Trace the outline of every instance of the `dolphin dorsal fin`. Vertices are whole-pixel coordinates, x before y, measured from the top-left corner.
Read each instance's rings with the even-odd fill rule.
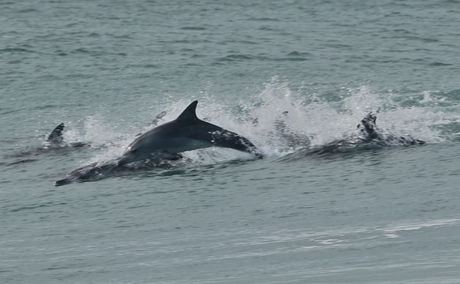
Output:
[[[63,139],[62,134],[63,134],[64,126],[65,128],[64,123],[60,123],[59,125],[55,127],[49,136],[48,135],[47,141],[53,143],[61,143]]]
[[[191,121],[198,120],[198,118],[196,114],[196,109],[198,102],[199,101],[195,100],[180,114],[176,120],[181,121]]]

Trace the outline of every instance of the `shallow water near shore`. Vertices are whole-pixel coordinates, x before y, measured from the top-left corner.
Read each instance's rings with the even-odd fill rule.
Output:
[[[236,1],[228,2],[204,1],[137,1],[126,3],[100,0],[66,4],[52,1],[0,3],[0,86],[0,225],[0,283],[457,283],[460,276],[460,193],[460,75],[459,2],[442,0],[433,5],[416,1],[376,1],[358,2],[324,1]],[[117,158],[138,133],[149,130],[157,114],[167,112],[157,123],[171,121],[193,100],[198,99],[198,117],[245,136],[261,149],[266,157],[260,160],[233,150],[212,148],[184,153],[187,162],[171,167],[129,172],[96,181],[54,187],[55,182],[77,167]],[[305,155],[305,150],[356,134],[358,122],[370,111],[376,112],[378,129],[389,135],[411,137],[427,142],[423,145],[366,148],[329,155]],[[45,138],[58,123],[65,122],[64,141],[88,143],[89,147],[43,150]],[[308,139],[308,145],[292,144],[285,132]]]

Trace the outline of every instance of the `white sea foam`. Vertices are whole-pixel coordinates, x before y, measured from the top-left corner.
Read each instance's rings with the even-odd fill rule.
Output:
[[[413,231],[422,229],[426,228],[446,226],[448,225],[452,225],[460,222],[460,219],[456,219],[455,218],[451,219],[445,219],[431,220],[424,222],[411,222],[389,225],[385,227],[380,228],[377,230],[392,234],[401,232],[406,231]]]
[[[204,94],[205,98],[199,100],[197,113],[200,118],[247,137],[269,157],[281,157],[307,145],[301,144],[287,147],[286,134],[309,138],[310,145],[317,146],[356,133],[356,126],[365,115],[372,111],[377,112],[377,126],[387,134],[413,137],[431,143],[448,141],[451,137],[441,134],[440,126],[460,122],[460,114],[453,112],[446,112],[440,107],[433,106],[434,101],[444,102],[445,98],[436,98],[428,92],[421,93],[419,104],[408,106],[400,106],[401,96],[396,93],[388,92],[381,94],[366,86],[347,90],[338,102],[326,101],[316,94],[300,93],[291,90],[287,83],[280,82],[275,78],[264,86],[263,90],[252,97],[231,105],[224,104],[210,94]],[[154,119],[155,113],[168,112],[157,122],[162,123],[175,119],[191,101],[189,98],[173,101],[167,105],[167,109],[152,109],[148,116],[152,118],[137,130],[130,129],[125,132],[120,131],[115,125],[111,125],[98,116],[88,117],[84,123],[84,129],[79,131],[72,129],[66,132],[66,139],[88,141],[94,145],[108,145],[107,149],[96,155],[93,160],[110,159],[120,155],[128,144],[133,140],[137,132],[144,132],[152,127],[148,124]],[[210,148],[191,152],[184,154],[196,162],[205,164],[234,159],[252,158],[246,154],[231,150]]]

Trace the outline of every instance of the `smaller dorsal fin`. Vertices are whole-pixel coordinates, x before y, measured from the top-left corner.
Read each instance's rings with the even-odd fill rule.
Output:
[[[199,101],[195,100],[180,114],[176,120],[183,121],[189,121],[198,120],[198,118],[196,115],[196,109],[198,102]]]
[[[48,142],[53,143],[61,143],[63,140],[62,134],[63,134],[64,127],[65,127],[63,122],[56,127],[55,128],[48,137],[47,140]]]

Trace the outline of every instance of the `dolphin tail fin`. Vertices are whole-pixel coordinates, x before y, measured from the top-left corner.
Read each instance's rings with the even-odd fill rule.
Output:
[[[63,140],[62,134],[65,126],[64,123],[60,123],[59,125],[55,127],[48,137],[47,140],[48,142],[58,144],[62,142]]]

